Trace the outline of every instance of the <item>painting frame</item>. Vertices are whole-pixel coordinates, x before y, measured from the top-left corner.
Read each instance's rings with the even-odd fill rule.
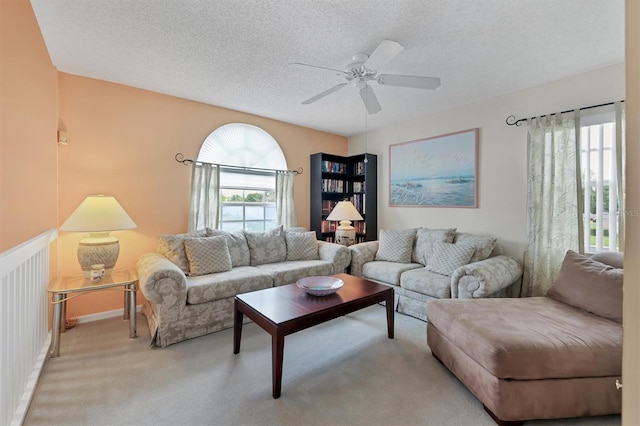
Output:
[[[389,207],[470,208],[479,208],[478,193],[478,167],[479,127],[456,132],[389,145]]]

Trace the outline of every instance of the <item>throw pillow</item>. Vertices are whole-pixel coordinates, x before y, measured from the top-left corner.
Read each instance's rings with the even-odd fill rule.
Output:
[[[426,269],[439,274],[444,275],[451,276],[455,270],[464,265],[468,264],[475,250],[473,246],[462,244],[454,244],[450,243],[436,242],[433,246],[433,254],[430,258],[426,266]]]
[[[419,263],[425,266],[433,253],[433,244],[436,242],[441,242],[452,243],[454,239],[456,228],[438,229],[418,228],[416,234],[415,244],[413,249],[412,260],[413,263]]]
[[[282,226],[280,226],[269,231],[259,232],[255,232],[245,231],[245,234],[249,248],[250,254],[250,262],[251,266],[255,266],[263,264],[281,262],[285,260],[287,252],[286,243]]]
[[[227,244],[233,267],[244,266],[250,266],[250,261],[249,246],[248,246],[244,231],[229,232],[221,230],[216,230],[208,228],[206,234],[208,237],[215,236],[222,236],[226,238]]]
[[[160,235],[158,245],[157,252],[163,255],[182,270],[185,274],[189,275],[189,265],[186,256],[183,242],[186,237],[202,237],[206,236],[206,231],[205,229],[193,231],[188,233],[168,235]]]
[[[292,261],[299,260],[315,260],[319,259],[319,255],[317,239],[315,231],[311,231],[309,232],[286,232],[285,237],[287,249],[287,253],[286,260]]]
[[[307,229],[304,227],[291,227],[287,228],[284,228],[284,231],[288,233],[289,232],[293,232],[302,233],[307,232]]]
[[[232,269],[232,265],[231,260],[227,246],[227,241],[223,236],[218,237],[190,238],[184,238],[185,253],[189,262],[189,276],[195,276],[228,271]]]
[[[383,261],[387,261],[401,263],[411,263],[411,258],[416,231],[416,229],[410,229],[406,230],[381,230],[379,237],[379,247],[374,260]]]
[[[564,303],[584,310],[619,323],[622,323],[623,283],[623,269],[615,268],[569,250],[566,254],[561,267],[546,295],[548,297]]]
[[[473,246],[475,250],[471,258],[470,262],[475,262],[487,259],[491,254],[497,242],[497,238],[488,236],[478,235],[466,233],[457,233],[455,237],[455,244],[463,244]]]
[[[599,252],[592,255],[590,259],[615,267],[613,268],[618,268],[623,269],[624,254],[621,252],[606,251],[608,252]]]

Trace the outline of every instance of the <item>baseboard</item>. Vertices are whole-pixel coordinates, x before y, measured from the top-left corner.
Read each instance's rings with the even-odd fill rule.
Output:
[[[118,309],[91,314],[86,315],[77,317],[79,323],[86,323],[106,319],[116,317],[122,317],[124,314],[124,308]],[[141,312],[142,308],[142,305],[136,305],[136,312]]]

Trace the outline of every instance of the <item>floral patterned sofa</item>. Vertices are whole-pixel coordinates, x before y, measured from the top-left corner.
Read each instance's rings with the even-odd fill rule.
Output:
[[[207,229],[185,234],[160,236],[157,252],[143,254],[137,262],[140,288],[146,300],[143,310],[151,331],[151,344],[162,347],[233,326],[234,298],[236,294],[292,283],[303,277],[315,275],[330,275],[344,271],[350,263],[351,256],[348,247],[316,240],[315,232],[303,232],[298,228],[285,230],[280,226],[270,231],[260,232],[239,231],[231,232]]]
[[[419,228],[400,230],[380,230],[379,240],[357,244],[349,247],[352,256],[350,273],[373,281],[392,286],[395,291],[396,310],[426,321],[427,302],[434,299],[479,298],[513,296],[518,292],[522,269],[520,262],[512,257],[503,255],[494,237],[457,232],[457,228],[438,229]]]

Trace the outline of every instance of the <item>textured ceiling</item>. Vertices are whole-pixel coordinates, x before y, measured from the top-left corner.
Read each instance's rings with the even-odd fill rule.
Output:
[[[624,61],[624,0],[348,0],[42,0],[31,1],[54,65],[62,72],[114,82],[215,105],[347,136],[362,132],[365,128],[365,109],[356,88],[348,86],[312,104],[303,106],[301,102],[345,80],[328,70],[292,67],[287,64],[298,61],[342,70],[357,52],[371,53],[384,38],[399,42],[406,48],[378,72],[441,77],[442,86],[432,91],[372,84],[383,110],[366,118],[369,130],[390,125],[611,65]]]

